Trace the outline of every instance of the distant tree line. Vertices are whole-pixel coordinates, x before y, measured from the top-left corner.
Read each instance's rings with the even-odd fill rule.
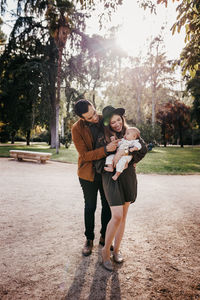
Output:
[[[115,28],[112,28],[105,38],[97,35],[89,36],[85,33],[85,22],[94,5],[93,1],[79,1],[79,8],[71,1],[40,1],[24,0],[17,3],[18,14],[6,47],[0,58],[0,142],[11,140],[13,144],[20,132],[24,137],[29,145],[34,132],[42,128],[46,130],[46,134],[41,133],[41,139],[45,139],[53,147],[58,149],[60,141],[69,147],[71,140],[70,128],[77,118],[73,112],[73,104],[79,99],[84,97],[90,99],[99,111],[106,105],[123,106],[126,110],[126,118],[129,124],[134,124],[140,128],[143,136],[147,142],[161,143],[166,145],[170,143],[183,145],[185,143],[200,143],[199,126],[200,122],[199,95],[199,71],[191,67],[185,77],[187,85],[187,91],[179,91],[173,70],[174,62],[168,61],[162,46],[162,33],[149,42],[146,58],[138,57],[129,57],[115,45]],[[110,14],[122,1],[112,0],[108,4],[105,0],[105,9]],[[0,43],[5,43],[5,36],[0,30]],[[62,128],[59,135],[58,127]],[[2,1],[3,8],[6,1]]]

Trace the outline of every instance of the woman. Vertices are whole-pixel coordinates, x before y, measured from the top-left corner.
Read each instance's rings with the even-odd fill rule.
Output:
[[[113,267],[110,257],[110,249],[113,239],[114,243],[113,260],[118,263],[123,263],[123,258],[119,251],[121,242],[124,232],[127,213],[130,203],[132,203],[136,200],[137,192],[137,181],[134,164],[140,161],[145,155],[147,151],[147,148],[143,140],[140,138],[140,142],[142,146],[141,150],[133,153],[128,153],[133,155],[133,158],[126,169],[124,170],[116,181],[112,179],[113,172],[106,172],[104,169],[104,165],[105,159],[94,162],[97,172],[102,173],[102,179],[104,191],[111,210],[112,217],[107,226],[105,241],[105,245],[102,249],[102,261],[103,265],[107,270],[112,271]],[[123,116],[126,111],[122,108],[115,108],[111,106],[108,106],[103,109],[104,135],[99,136],[96,146],[97,148],[110,142],[112,136],[116,136],[119,140],[124,136],[127,126]],[[119,155],[127,155],[124,151],[120,151]]]

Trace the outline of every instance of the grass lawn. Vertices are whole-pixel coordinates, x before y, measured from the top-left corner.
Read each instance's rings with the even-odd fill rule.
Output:
[[[142,161],[138,163],[137,169],[137,173],[143,173],[172,174],[195,174],[200,173],[200,147],[189,147],[185,146],[184,148],[170,146],[165,148],[163,147],[156,147],[151,151],[147,153],[145,157]]]
[[[76,163],[78,158],[78,156],[75,148],[73,144],[71,145],[69,149],[66,149],[63,145],[59,150],[59,154],[56,154],[56,150],[55,149],[51,149],[46,143],[33,143],[29,146],[22,142],[20,142],[13,145],[9,144],[3,145],[5,144],[0,144],[0,157],[9,157],[9,150],[27,150],[32,151],[45,152],[52,153],[51,160],[56,160],[65,162]]]
[[[150,152],[148,152],[144,159],[138,163],[137,168],[137,173],[143,173],[172,174],[195,174],[200,173],[200,147],[187,147],[182,148],[178,147],[170,147],[172,146],[166,148],[162,147],[156,147]],[[52,153],[51,159],[53,160],[65,162],[76,163],[78,156],[75,148],[73,143],[68,150],[63,146],[59,149],[59,154],[56,154],[56,150],[51,148],[45,143],[33,143],[29,146],[27,146],[23,143],[18,143],[14,145],[8,144],[0,144],[0,157],[9,157],[9,150],[14,149],[26,150],[44,152],[48,152]]]

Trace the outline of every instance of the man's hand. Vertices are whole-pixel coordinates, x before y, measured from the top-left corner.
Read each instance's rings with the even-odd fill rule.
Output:
[[[111,142],[115,140],[116,140],[115,136],[111,136],[110,138]]]
[[[118,140],[115,140],[111,142],[106,146],[106,150],[107,152],[111,152],[115,151],[118,145],[118,143],[120,140],[121,139],[116,139]]]
[[[116,167],[116,165],[119,160],[123,155],[124,157],[124,153],[125,153],[123,149],[122,150],[118,150],[114,157],[113,162],[114,167]]]

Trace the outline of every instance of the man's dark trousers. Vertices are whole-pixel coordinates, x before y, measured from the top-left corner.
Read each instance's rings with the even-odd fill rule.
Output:
[[[95,180],[92,182],[79,178],[80,183],[83,191],[85,203],[84,213],[85,229],[85,235],[88,241],[89,240],[94,240],[94,234],[95,218],[95,214],[97,202],[97,197],[98,191],[100,192],[102,208],[101,215],[101,230],[100,232],[102,237],[105,238],[105,234],[107,225],[111,217],[111,213],[110,208],[107,201],[104,193],[102,184],[101,175],[97,174],[95,176]]]

